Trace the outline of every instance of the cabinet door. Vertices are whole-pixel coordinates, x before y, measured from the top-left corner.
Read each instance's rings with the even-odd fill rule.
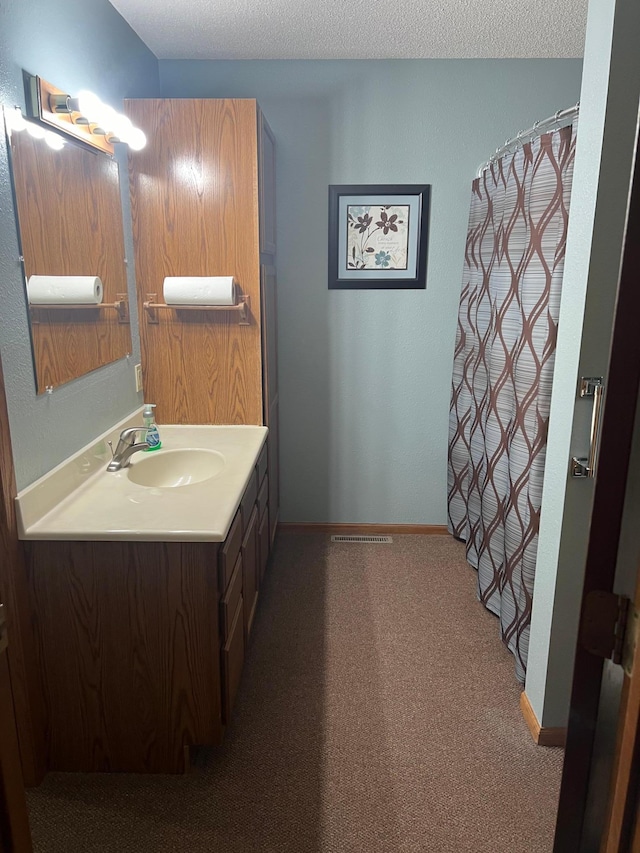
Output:
[[[243,600],[240,598],[228,638],[222,649],[222,672],[223,676],[222,689],[222,704],[223,722],[228,725],[242,674],[244,659]]]
[[[261,280],[262,339],[264,413],[265,423],[269,426],[269,408],[278,398],[277,330],[276,268],[269,265],[262,265],[260,270]]]
[[[242,515],[239,510],[236,514],[226,538],[218,554],[218,593],[222,597],[226,592],[232,577],[236,562],[241,549],[242,539]]]
[[[225,593],[220,603],[220,635],[224,644],[231,634],[233,622],[242,593],[242,557],[240,553],[237,559],[232,578]]]
[[[260,229],[260,252],[266,254],[275,255],[276,249],[276,207],[275,164],[275,141],[271,130],[260,111],[259,116],[259,207]]]
[[[240,508],[240,512],[244,531],[248,530],[249,521],[254,508],[258,492],[258,487],[257,472],[255,468],[252,472],[242,498]]]
[[[186,744],[214,745],[221,741],[219,605],[215,568],[218,544],[213,542],[35,541],[29,543],[29,576],[39,654],[39,664],[49,717],[47,750],[49,769],[86,772],[184,772]]]
[[[267,473],[268,462],[266,442],[261,451],[256,464],[257,480],[260,491],[264,485],[264,481]]]
[[[256,503],[258,511],[258,516],[261,521],[267,509],[269,488],[269,477],[265,474],[264,478],[258,494]],[[265,457],[266,459],[266,452]]]
[[[245,633],[245,639],[248,640],[251,630],[257,602],[258,588],[258,579],[257,540],[258,524],[257,511],[254,506],[254,509],[245,532],[242,547],[243,589]]]

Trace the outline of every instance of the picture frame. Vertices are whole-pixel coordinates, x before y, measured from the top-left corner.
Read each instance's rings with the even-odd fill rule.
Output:
[[[430,199],[431,185],[329,185],[328,247],[328,289],[425,289],[426,285]]]

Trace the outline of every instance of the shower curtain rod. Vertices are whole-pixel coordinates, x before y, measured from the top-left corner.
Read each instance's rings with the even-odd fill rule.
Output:
[[[482,173],[504,154],[515,144],[521,144],[534,138],[547,130],[552,126],[557,124],[557,129],[568,124],[579,114],[579,101],[575,106],[559,111],[543,120],[535,122],[533,126],[526,130],[520,131],[515,137],[506,140],[504,144],[496,149],[495,153],[485,162],[480,166],[477,173],[477,177],[481,177]]]

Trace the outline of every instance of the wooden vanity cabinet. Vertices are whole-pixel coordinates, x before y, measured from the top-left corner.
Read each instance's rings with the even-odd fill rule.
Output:
[[[240,597],[228,635],[225,640],[222,651],[223,682],[222,686],[223,712],[223,720],[226,725],[230,722],[234,703],[240,683],[243,669],[245,648],[244,639],[243,599]]]
[[[47,769],[72,771],[182,772],[188,767],[190,746],[220,744],[231,715],[241,678],[246,648],[257,607],[261,560],[265,559],[264,522],[269,510],[263,503],[269,477],[265,460],[268,456],[264,445],[224,542],[25,541],[30,593],[40,675],[47,709]]]
[[[277,483],[277,471],[270,469],[270,462],[274,448],[277,447],[277,435],[273,443],[269,442],[270,434],[258,460],[257,467],[259,487],[256,502],[258,528],[257,529],[257,566],[258,590],[263,581],[273,541],[277,519],[278,502],[276,497],[273,504],[270,483],[275,477]],[[270,505],[275,507],[274,512],[270,513]],[[273,520],[273,531],[270,525]]]
[[[225,591],[220,604],[220,634],[223,644],[232,633],[231,629],[233,624],[239,603],[242,599],[243,581],[242,558],[241,554],[238,554],[234,571],[231,579]]]
[[[198,542],[133,542],[29,541],[26,546],[37,655],[47,710],[46,751],[49,770],[82,771],[183,772],[188,765],[188,747],[197,744],[219,744],[222,738],[218,611],[219,596],[217,570],[219,543]]]
[[[225,540],[220,549],[218,561],[219,588],[223,593],[227,590],[236,566],[236,561],[240,553],[243,531],[242,516],[239,511],[235,516]]]
[[[257,510],[255,506],[247,523],[242,545],[243,579],[244,615],[245,627],[245,637],[248,641],[253,624],[257,604],[258,594],[257,523]]]

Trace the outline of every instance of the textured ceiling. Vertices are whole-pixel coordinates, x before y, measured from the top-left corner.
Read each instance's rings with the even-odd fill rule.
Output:
[[[111,0],[112,4],[159,59],[335,59],[394,58],[503,58],[582,57],[588,0],[425,0],[229,0]]]

